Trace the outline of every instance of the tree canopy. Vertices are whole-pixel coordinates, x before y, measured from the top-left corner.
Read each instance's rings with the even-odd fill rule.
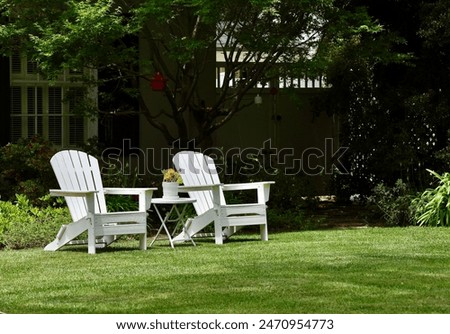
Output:
[[[140,101],[140,110],[151,125],[161,131],[169,144],[178,139],[184,142],[195,138],[199,143],[205,141],[213,132],[246,107],[245,94],[258,83],[265,83],[281,75],[322,72],[341,49],[349,43],[357,47],[363,46],[362,39],[373,40],[372,51],[377,47],[375,42],[382,33],[382,27],[359,6],[350,6],[350,1],[316,0],[232,0],[228,1],[210,0],[40,0],[0,0],[0,46],[3,53],[7,54],[14,50],[25,52],[38,62],[40,70],[51,78],[63,68],[94,68],[103,74],[99,79],[85,78],[86,82],[101,86],[117,80],[128,83],[126,94]],[[139,80],[149,80],[156,71],[161,72],[168,80],[165,90],[169,108],[157,114],[149,108],[138,89]],[[215,100],[209,104],[199,88],[205,67],[219,48],[226,62],[224,77]],[[196,132],[188,131],[186,120],[189,114],[194,116],[197,126]],[[150,51],[147,59],[140,59],[139,50],[144,42]],[[169,126],[162,116],[169,117],[176,131]],[[117,108],[123,113],[129,110]]]
[[[346,176],[345,185],[339,183],[338,188],[349,189],[354,193],[369,193],[375,185],[382,182],[391,185],[395,184],[397,179],[402,179],[419,188],[426,187],[426,167],[437,170],[448,169],[450,113],[450,88],[449,27],[450,4],[448,0],[409,1],[404,0],[361,0],[356,3],[367,7],[370,15],[378,20],[385,30],[391,32],[390,38],[396,38],[401,43],[389,43],[394,53],[403,54],[408,60],[399,62],[392,59],[388,62],[376,61],[374,52],[356,58],[350,56],[358,50],[349,43],[340,53],[333,65],[328,68],[327,75],[333,87],[327,91],[328,99],[323,99],[324,106],[334,106],[330,112],[339,113],[342,124],[341,144],[350,148],[346,157],[351,177]],[[371,43],[370,37],[363,42]]]

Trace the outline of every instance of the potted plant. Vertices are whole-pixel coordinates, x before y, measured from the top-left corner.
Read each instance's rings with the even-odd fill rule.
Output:
[[[175,169],[171,168],[164,170],[163,171],[163,181],[162,185],[163,191],[163,198],[166,199],[177,199],[179,198],[178,193],[178,184],[182,184],[182,180],[181,176]]]

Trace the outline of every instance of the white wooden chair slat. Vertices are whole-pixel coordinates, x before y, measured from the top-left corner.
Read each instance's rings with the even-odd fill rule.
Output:
[[[97,159],[90,159],[87,154],[82,154],[78,151],[71,151],[73,157],[73,161],[77,180],[81,190],[98,190],[98,192],[95,196],[95,208],[96,212],[101,213],[106,213],[106,207],[105,200],[103,192],[103,186],[100,178],[100,174]],[[98,172],[98,176],[94,175]],[[97,167],[96,171],[93,170]]]
[[[81,163],[76,151],[68,151],[68,158],[70,159],[72,167],[67,166],[68,170],[68,174],[71,179],[73,189],[80,190],[95,190],[92,188],[88,188],[85,183]],[[81,197],[82,198],[73,198],[71,199],[77,201],[77,207],[80,209],[79,214],[82,216],[78,218],[80,219],[87,215],[87,206],[86,199]],[[62,158],[65,158],[67,156],[66,154],[62,154]]]
[[[208,209],[205,206],[208,197],[208,193],[204,191],[200,191],[193,194],[192,198],[196,199],[194,206],[197,211],[201,214],[205,212]],[[188,172],[183,174],[183,178],[183,183],[187,185],[201,185],[201,180],[198,180],[198,175]],[[187,156],[182,156],[183,164],[187,169],[192,171],[197,169],[198,167],[197,161],[191,159]],[[184,178],[186,178],[186,181],[184,181]]]
[[[239,229],[243,226],[252,225],[260,225],[261,240],[268,240],[266,209],[266,203],[269,199],[270,185],[274,183],[273,181],[242,184],[235,184],[228,187],[221,184],[213,159],[198,152],[186,151],[181,151],[174,156],[173,163],[182,176],[184,185],[192,188],[188,193],[190,197],[196,199],[194,206],[197,215],[190,223],[188,228],[181,234],[175,237],[173,241],[180,241],[187,237],[192,237],[208,225],[213,222],[215,227],[215,240],[216,244],[223,244],[223,236],[228,237],[235,233]],[[223,189],[230,190],[242,190],[255,189],[257,192],[257,203],[242,204],[236,205],[226,205]],[[211,190],[192,191],[195,186],[211,186]]]
[[[88,253],[95,253],[96,247],[102,247],[114,241],[117,235],[128,234],[140,234],[140,249],[146,249],[147,227],[147,214],[153,192],[157,188],[138,188],[128,189],[130,194],[139,194],[139,210],[131,212],[108,213],[105,198],[98,160],[82,151],[67,150],[56,153],[50,161],[61,190],[50,190],[51,195],[64,195],[72,217],[73,223],[62,226],[54,241],[46,246],[44,250],[54,251],[65,245],[73,242],[84,231],[88,231]],[[125,188],[121,191],[111,191],[112,194],[126,194]],[[102,239],[103,245],[97,245],[96,240]]]
[[[185,167],[186,172],[182,174],[183,181],[185,185],[203,185],[207,184],[206,181],[202,180],[199,173],[195,171],[199,171],[203,168],[196,157],[197,156],[185,154],[187,155],[177,155],[181,158],[180,165]],[[208,191],[189,192],[190,197],[195,199],[194,207],[198,215],[200,215],[206,212],[211,208],[212,204],[212,193]]]
[[[189,159],[194,162],[194,166],[192,170],[193,179],[195,183],[191,185],[205,185],[212,184],[210,177],[209,171],[207,171],[208,166],[206,166],[205,161],[198,156],[199,155],[194,155],[193,159]],[[201,192],[200,201],[202,207],[202,211],[205,212],[210,209],[213,205],[213,200],[212,191],[207,190]]]
[[[54,156],[51,160],[51,164],[57,178],[59,185],[61,189],[70,190],[80,190],[76,180],[72,158],[69,152],[64,152],[57,156]],[[77,221],[86,216],[87,213],[86,208],[86,202],[84,198],[71,197],[67,197],[66,200],[68,206],[73,220]]]
[[[107,213],[106,203],[104,191],[103,184],[101,177],[99,164],[97,159],[92,159],[88,156],[89,161],[91,168],[92,176],[93,180],[93,184],[96,189],[102,189],[100,190],[102,191],[97,193],[97,198],[98,212],[103,213]]]
[[[86,187],[83,174],[80,160],[78,155],[76,151],[67,151],[67,153],[63,152],[61,155],[60,160],[64,160],[67,159],[67,163],[66,170],[60,171],[65,174],[69,189],[78,190],[93,190],[95,189]],[[74,203],[76,207],[77,217],[73,218],[77,220],[81,219],[87,215],[87,205],[86,198],[82,197],[70,197],[69,201]]]

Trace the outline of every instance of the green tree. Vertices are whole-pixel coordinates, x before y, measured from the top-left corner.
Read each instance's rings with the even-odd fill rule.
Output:
[[[318,0],[232,0],[228,1],[210,0],[157,0],[149,1],[131,0],[0,0],[1,25],[0,30],[0,43],[3,54],[20,49],[33,57],[39,64],[40,70],[51,78],[63,68],[93,68],[102,73],[101,80],[85,77],[86,83],[101,86],[116,82],[128,82],[125,94],[139,101],[140,110],[151,125],[161,131],[169,144],[178,139],[183,145],[191,139],[208,146],[211,134],[238,113],[247,107],[250,102],[244,98],[247,92],[258,83],[267,83],[281,75],[313,74],[324,70],[335,54],[349,42],[354,44],[361,36],[372,35],[375,41],[382,28],[372,21],[365,11],[348,5],[348,1]],[[168,106],[162,110],[154,110],[138,90],[139,82],[147,81],[158,71],[168,80],[164,91]],[[225,63],[224,81],[213,100],[201,89],[204,69],[214,61],[217,48],[222,50]],[[188,114],[196,121],[196,131],[187,128]],[[149,51],[147,59],[141,59],[138,50],[145,46]],[[135,113],[126,105],[115,110],[120,113]]]
[[[450,4],[448,0],[413,1],[401,0],[359,0],[352,3],[367,7],[368,13],[382,25],[387,33],[386,38],[395,38],[397,43],[388,43],[392,51],[391,56],[403,54],[400,58],[386,62],[386,57],[378,57],[376,52],[360,54],[360,57],[351,57],[354,52],[362,52],[350,44],[341,50],[333,65],[329,67],[327,75],[334,88],[328,90],[328,99],[324,99],[324,104],[334,106],[330,112],[338,113],[342,122],[342,145],[350,147],[347,155],[348,167],[354,177],[348,180],[353,193],[367,193],[378,183],[382,182],[393,186],[397,179],[402,179],[419,188],[426,186],[424,177],[428,178],[425,168],[437,169],[436,153],[448,146],[448,131],[450,124],[450,113],[449,106],[450,90],[449,25],[448,20]],[[363,42],[370,45],[372,40],[370,35]],[[371,50],[367,46],[360,50]]]

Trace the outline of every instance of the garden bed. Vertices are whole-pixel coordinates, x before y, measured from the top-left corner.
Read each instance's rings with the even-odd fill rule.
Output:
[[[317,207],[308,210],[308,215],[319,221],[318,226],[320,228],[362,228],[372,226],[384,226],[384,222],[379,215],[375,212],[373,208],[364,204],[339,204],[332,200],[328,200],[324,201],[320,201]]]

